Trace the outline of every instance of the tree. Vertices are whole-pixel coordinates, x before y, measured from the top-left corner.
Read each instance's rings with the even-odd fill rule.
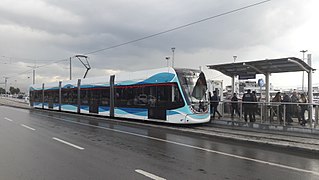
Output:
[[[15,88],[11,86],[10,86],[9,90],[10,94],[15,94]]]
[[[11,86],[9,89],[10,93],[13,94],[19,94],[20,93],[20,89],[19,88],[15,88]]]
[[[5,89],[4,88],[0,88],[0,94],[5,94]]]

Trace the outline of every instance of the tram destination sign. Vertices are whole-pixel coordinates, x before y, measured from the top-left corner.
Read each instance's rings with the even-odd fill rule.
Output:
[[[239,75],[239,80],[251,79],[255,79],[256,78],[256,74],[247,74],[245,75]]]

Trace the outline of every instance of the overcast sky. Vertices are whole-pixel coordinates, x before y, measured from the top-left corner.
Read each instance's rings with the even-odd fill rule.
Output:
[[[77,54],[84,54],[128,42],[203,19],[256,3],[261,2],[257,0],[130,0],[92,0],[88,1],[70,0],[0,0],[0,82],[4,81],[4,76],[9,77],[7,85],[17,87],[25,91],[28,85],[32,83],[32,70],[29,66],[46,66],[36,69],[36,84],[69,79],[69,61],[54,63],[55,61],[67,59]],[[311,52],[313,59],[313,68],[319,69],[319,45],[318,0],[273,0],[268,2],[230,14],[212,19],[137,42],[95,53],[89,54],[89,61],[92,68],[88,73],[88,77],[113,74],[123,71],[132,71],[157,68],[166,66],[165,56],[172,56],[171,47],[175,47],[175,67],[197,68],[201,66],[208,79],[224,80],[224,85],[230,84],[230,78],[218,72],[206,69],[206,65],[225,63],[233,61],[233,55],[238,56],[237,61],[257,60],[287,57],[297,57],[303,59],[300,50],[308,50],[307,54]],[[274,86],[284,88],[301,87],[301,72],[297,73],[277,74],[271,75],[271,81]],[[85,69],[80,62],[73,59],[73,79],[83,77]],[[317,71],[313,76],[314,86],[319,86],[319,75]]]

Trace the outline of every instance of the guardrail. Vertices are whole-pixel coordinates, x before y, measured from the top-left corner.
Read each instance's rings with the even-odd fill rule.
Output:
[[[312,128],[319,128],[318,120],[319,118],[319,104],[315,103],[301,103],[279,102],[252,102],[234,101],[230,101],[227,100],[223,101],[219,101],[218,111],[222,114],[223,117],[222,120],[240,121],[245,122],[245,119],[249,122],[254,122],[263,124],[288,126],[291,125],[297,125]],[[239,114],[233,110],[237,103]],[[251,112],[251,119],[249,116],[249,112]],[[303,124],[303,115],[305,124]],[[246,119],[245,117],[245,113],[247,114]],[[231,111],[233,111],[233,116],[231,112]]]

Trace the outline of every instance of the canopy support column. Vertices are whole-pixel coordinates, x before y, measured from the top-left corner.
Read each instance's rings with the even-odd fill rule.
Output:
[[[312,106],[313,100],[313,94],[312,79],[312,72],[313,72],[311,68],[308,73],[308,103],[312,104],[310,105],[309,106],[309,115],[308,113],[309,117],[309,119],[308,117],[309,121],[310,127],[313,128],[312,118],[313,112],[313,104]]]
[[[266,95],[265,93],[266,102],[269,103],[270,101],[270,73],[268,72],[265,74],[266,78],[265,76],[266,82],[266,87],[265,85]]]
[[[233,75],[232,78],[232,93],[231,95],[232,97],[235,92],[235,77],[237,76]]]

